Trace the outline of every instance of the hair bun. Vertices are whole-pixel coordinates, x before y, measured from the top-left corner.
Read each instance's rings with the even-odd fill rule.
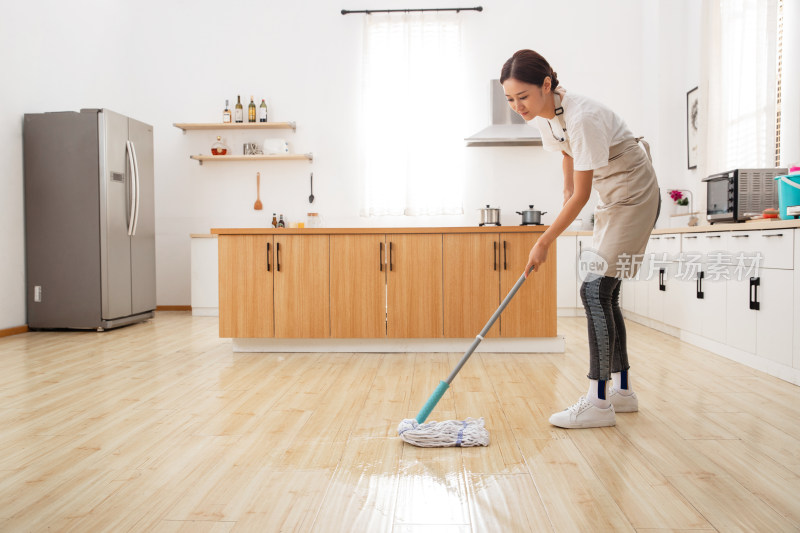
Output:
[[[552,89],[555,89],[559,84],[556,71],[552,70],[551,73],[551,85]]]

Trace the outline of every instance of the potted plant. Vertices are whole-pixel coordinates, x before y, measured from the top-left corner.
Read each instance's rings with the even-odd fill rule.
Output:
[[[674,189],[669,191],[670,196],[673,200],[676,205],[683,206],[689,206],[689,199],[685,196],[684,196],[682,191]]]

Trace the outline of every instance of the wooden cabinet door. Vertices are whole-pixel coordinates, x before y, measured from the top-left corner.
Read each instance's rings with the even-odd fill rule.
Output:
[[[388,234],[387,239],[389,250],[389,270],[387,274],[387,328],[388,338],[439,338],[443,336],[442,295],[442,234]]]
[[[501,335],[505,337],[555,337],[557,332],[556,319],[556,283],[557,251],[555,241],[549,248],[547,260],[538,271],[531,274],[500,317]],[[530,251],[540,234],[500,233],[500,239],[502,268],[501,273],[501,299],[505,297],[522,274],[527,262]]]
[[[275,338],[325,338],[330,336],[329,245],[329,235],[275,235]]]
[[[472,234],[443,234],[443,269],[444,337],[453,338],[476,337],[500,304],[500,248],[499,234],[484,233]],[[489,332],[488,337],[498,337],[500,329],[499,323],[496,323]]]
[[[274,336],[273,321],[273,254],[274,248],[272,236],[258,235],[219,235],[218,242],[219,283],[219,320],[220,338],[261,338]]]
[[[386,338],[386,250],[385,235],[330,235],[330,266],[331,336],[335,338]]]

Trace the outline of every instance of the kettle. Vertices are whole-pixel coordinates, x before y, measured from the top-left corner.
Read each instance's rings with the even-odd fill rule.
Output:
[[[541,219],[541,215],[548,213],[537,210],[533,210],[534,205],[529,205],[529,209],[521,212],[515,212],[518,214],[522,215],[522,221],[521,225],[537,225],[542,224]]]

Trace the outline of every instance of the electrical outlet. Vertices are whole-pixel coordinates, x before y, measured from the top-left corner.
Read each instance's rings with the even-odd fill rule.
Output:
[[[34,288],[34,301],[38,303],[42,302],[42,286],[38,285],[37,284]]]

